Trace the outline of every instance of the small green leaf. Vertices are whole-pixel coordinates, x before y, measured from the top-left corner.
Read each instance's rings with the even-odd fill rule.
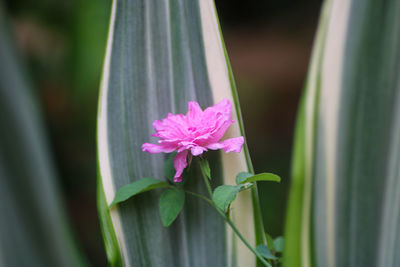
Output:
[[[183,190],[175,189],[169,189],[164,192],[161,196],[159,203],[159,206],[161,218],[162,223],[164,227],[167,227],[176,219],[183,207],[185,198],[185,194]]]
[[[172,182],[173,182],[175,173],[176,172],[174,166],[173,162],[175,155],[176,157],[176,152],[174,152],[170,154],[165,161],[163,167],[164,174],[166,178]]]
[[[252,183],[244,183],[246,184],[241,184],[236,187],[238,187],[240,192],[248,189],[254,186],[254,184]]]
[[[260,245],[256,247],[256,251],[265,258],[268,259],[276,260],[279,258],[275,256],[274,256],[268,248],[267,245],[263,244]]]
[[[274,249],[276,252],[283,253],[284,247],[284,238],[281,236],[275,239],[273,243],[274,243]]]
[[[240,189],[240,187],[238,186],[224,185],[217,187],[214,191],[212,198],[213,201],[218,208],[225,212],[230,204],[235,200],[236,196]]]
[[[265,233],[267,245],[270,250],[275,250],[274,245],[274,239],[267,233]]]
[[[240,181],[240,185],[241,184],[252,182],[263,181],[267,181],[280,182],[280,177],[274,174],[270,173],[261,173],[250,177],[248,177],[245,179]],[[238,178],[237,179],[238,181]]]
[[[211,180],[211,173],[208,161],[206,159],[202,159],[201,161],[200,159],[200,166],[202,174],[207,177],[207,178]]]
[[[236,179],[236,183],[239,185],[243,183],[243,181],[244,181],[248,178],[254,176],[253,174],[246,172],[239,172],[241,173],[237,174]]]
[[[110,205],[110,207],[116,204],[124,201],[136,195],[153,189],[160,188],[169,187],[170,185],[164,181],[158,179],[147,177],[136,181],[130,184],[128,184],[120,188],[117,192],[113,201]]]

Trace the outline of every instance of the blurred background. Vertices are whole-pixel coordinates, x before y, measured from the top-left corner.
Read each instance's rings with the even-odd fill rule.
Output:
[[[43,0],[5,0],[5,6],[9,16],[11,31],[37,99],[42,107],[53,156],[60,178],[59,185],[77,240],[92,266],[108,266],[97,216],[96,199],[96,125],[97,97],[107,34],[111,0],[75,0],[65,1]],[[256,172],[274,172],[282,177],[282,184],[265,183],[259,186],[266,231],[275,237],[283,234],[289,179],[293,135],[297,108],[307,69],[321,4],[321,0],[250,0],[246,1],[230,0],[215,0],[227,48],[238,88],[248,143]]]

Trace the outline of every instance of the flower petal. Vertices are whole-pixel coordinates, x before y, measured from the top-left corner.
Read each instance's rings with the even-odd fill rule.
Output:
[[[240,152],[244,143],[244,139],[241,135],[241,137],[231,138],[223,141],[219,143],[213,143],[206,146],[206,148],[213,150],[223,149],[226,153],[233,152],[231,151],[238,153]]]
[[[169,113],[167,117],[160,121],[161,120],[155,120],[153,123],[153,127],[156,131],[156,134],[153,136],[159,137],[162,139],[183,139],[186,135],[187,137],[187,130],[185,130],[189,127],[186,120],[186,117],[182,114],[172,115],[174,114]]]
[[[209,126],[207,134],[208,134],[207,138],[206,143],[215,143],[219,141],[223,136],[229,127],[234,121],[230,119],[232,110],[230,100],[224,99],[215,105],[206,109],[203,114],[203,121],[204,125],[208,125]],[[205,139],[203,136],[200,138]]]
[[[204,115],[206,116],[211,113],[212,114],[218,114],[221,119],[225,120],[229,120],[231,117],[231,104],[229,100],[227,99],[223,99],[223,100],[211,107],[209,107],[203,112],[205,113]]]
[[[223,137],[225,133],[233,122],[235,121],[231,120],[228,120],[223,122],[222,123],[222,124],[217,127],[212,133],[212,137],[210,138],[209,139],[210,142],[217,142]]]
[[[177,154],[174,159],[174,167],[176,171],[176,173],[174,177],[174,182],[181,182],[182,180],[182,174],[187,165],[187,158],[188,150],[183,151],[178,153]]]
[[[191,151],[191,153],[193,156],[197,156],[201,154],[208,149],[205,148],[200,146],[194,146],[190,149]]]
[[[173,152],[176,148],[171,146],[167,146],[159,145],[148,143],[144,143],[142,146],[142,150],[143,152],[147,152],[152,154],[163,153],[169,153]]]
[[[197,156],[201,154],[205,151],[207,151],[208,150],[204,147],[200,146],[195,143],[186,141],[181,141],[183,142],[178,143],[178,147],[180,147],[176,150],[179,152],[181,152],[185,150],[190,150],[193,156]]]
[[[203,112],[201,108],[198,103],[194,101],[190,101],[189,103],[188,101],[188,111],[186,115],[186,118],[190,121],[197,121],[201,119],[202,118],[202,114]]]

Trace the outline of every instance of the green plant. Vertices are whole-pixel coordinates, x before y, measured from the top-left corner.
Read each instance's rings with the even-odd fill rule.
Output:
[[[184,207],[185,197],[186,194],[197,198],[204,201],[212,207],[230,227],[235,234],[243,243],[258,259],[264,266],[271,267],[271,260],[279,260],[279,258],[272,254],[268,246],[275,250],[274,244],[261,244],[254,248],[239,231],[231,219],[231,207],[239,193],[252,188],[256,185],[255,182],[268,181],[280,182],[280,177],[269,173],[263,173],[255,175],[245,172],[239,173],[236,177],[236,185],[223,185],[219,186],[213,190],[210,181],[212,180],[211,171],[207,159],[202,158],[199,162],[203,180],[208,192],[208,196],[203,195],[186,189],[185,185],[186,179],[173,183],[173,177],[168,177],[169,171],[164,174],[170,181],[170,183],[159,179],[147,177],[137,180],[120,188],[117,192],[114,199],[110,205],[110,208],[139,194],[152,190],[164,188],[164,191],[159,200],[159,208],[162,225],[168,228],[176,219]],[[165,169],[175,169],[171,162],[167,160],[165,165],[171,165]]]
[[[1,1],[0,4],[0,123],[2,127],[0,131],[0,209],[2,213],[0,223],[0,266],[85,266],[85,260],[80,253],[75,243],[65,215],[57,183],[55,170],[49,154],[47,140],[39,110],[32,94],[32,89],[21,69],[21,65],[8,31],[8,23]]]
[[[399,171],[400,139],[400,89],[399,85],[400,53],[400,2],[395,0],[381,1],[345,1],[327,0],[324,4],[313,52],[312,59],[298,117],[293,158],[292,185],[286,227],[285,267],[304,266],[398,266],[400,262],[399,254],[400,246],[399,212],[400,208],[400,175]]]
[[[157,209],[150,209],[157,206],[157,192],[153,191],[123,203],[109,212],[108,208],[118,188],[144,177],[163,177],[163,155],[151,156],[143,154],[140,147],[151,134],[151,122],[171,112],[176,113],[184,111],[188,100],[196,100],[203,106],[208,106],[225,98],[230,99],[234,104],[233,118],[240,123],[228,131],[228,136],[245,136],[235,86],[220,31],[213,1],[164,1],[120,0],[113,2],[109,36],[99,103],[98,136],[99,180],[99,207],[109,260],[114,265],[120,265],[122,261],[125,265],[190,266],[208,266],[255,265],[255,257],[240,243],[235,241],[231,232],[227,232],[224,224],[217,213],[204,202],[189,196],[182,214],[170,228],[165,229],[161,226]],[[257,245],[265,243],[265,236],[261,220],[256,186],[238,198],[234,206],[233,220],[251,243]],[[253,172],[247,146],[237,155],[212,153],[211,168],[214,173],[213,186],[223,183],[234,184],[235,174],[242,171]],[[186,186],[192,191],[206,193],[200,179],[192,178]],[[200,176],[199,168],[192,168],[188,176]]]

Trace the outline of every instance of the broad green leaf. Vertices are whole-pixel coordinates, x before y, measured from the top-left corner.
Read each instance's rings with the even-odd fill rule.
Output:
[[[274,250],[277,252],[282,253],[284,249],[284,238],[282,237],[278,237],[274,239],[273,244]]]
[[[0,134],[0,208],[1,212],[0,227],[0,266],[14,267],[25,266],[85,266],[85,261],[77,248],[67,221],[65,212],[54,166],[50,155],[42,118],[26,76],[21,67],[22,63],[16,56],[15,45],[10,37],[9,24],[6,18],[2,2],[0,2],[0,120],[1,127]]]
[[[311,160],[313,151],[312,144],[314,137],[314,120],[313,113],[316,108],[315,98],[317,94],[315,90],[319,80],[323,49],[325,42],[326,30],[328,22],[331,2],[325,2],[322,8],[316,37],[314,43],[313,51],[304,90],[300,103],[296,125],[291,175],[292,177],[285,229],[285,239],[286,243],[283,261],[285,267],[311,266],[311,252],[309,224],[310,224],[310,207],[311,200],[310,196],[311,184],[310,180],[311,172]],[[306,116],[312,119],[306,120]]]
[[[226,212],[229,206],[236,198],[236,196],[239,191],[239,186],[223,185],[216,188],[213,193],[212,199],[216,206],[223,211]]]
[[[241,180],[240,184],[255,182],[262,181],[267,181],[280,182],[280,177],[274,174],[270,173],[260,173],[246,178],[246,179],[243,180],[239,179]],[[237,180],[238,182],[238,179]]]
[[[157,179],[149,177],[146,177],[126,185],[120,188],[117,192],[113,201],[110,205],[111,206],[112,206],[120,202],[122,202],[138,194],[146,192],[154,189],[161,188],[169,187],[170,186],[167,182]]]
[[[276,260],[279,258],[275,256],[274,256],[269,249],[267,245],[263,244],[260,245],[256,247],[256,251],[265,258],[268,259]]]
[[[204,109],[226,98],[234,104],[232,119],[238,122],[232,125],[224,138],[245,136],[234,82],[219,27],[213,0],[182,1],[178,0],[114,0],[113,5],[99,101],[98,126],[98,153],[101,184],[108,205],[112,202],[118,188],[144,177],[163,177],[164,155],[143,153],[140,146],[146,142],[156,143],[158,138],[150,137],[153,133],[152,124],[154,120],[166,117],[168,113],[186,113],[188,100],[197,100]],[[102,220],[103,231],[116,238],[116,242],[108,245],[109,255],[119,254],[124,266],[230,266],[235,262],[240,266],[255,266],[255,256],[242,245],[238,250],[234,245],[228,248],[227,242],[231,237],[231,231],[212,207],[193,197],[187,197],[182,214],[172,226],[166,229],[159,224],[157,208],[159,193],[155,190],[131,199],[110,210],[112,227]],[[265,242],[256,187],[240,194],[234,205],[232,217],[238,227],[252,244],[260,244]],[[236,173],[243,171],[253,172],[247,146],[239,153],[206,152],[213,178],[213,187],[223,184],[233,184]],[[185,188],[198,193],[207,194],[201,178],[200,168],[193,163],[185,178]],[[253,227],[256,233],[248,232]],[[232,244],[241,242],[236,240]],[[111,264],[116,264],[110,259]]]
[[[395,0],[381,1],[366,0],[339,1],[335,0],[325,2],[300,111],[298,119],[293,162],[292,185],[286,226],[284,260],[286,266],[327,266],[400,266],[400,230],[399,226],[400,214],[400,97],[399,71],[400,67],[400,2]]]
[[[236,183],[237,185],[241,184],[248,178],[253,176],[255,175],[247,172],[239,172],[241,173],[237,174],[236,179]]]
[[[170,226],[173,221],[174,221],[181,211],[183,207],[185,199],[185,194],[183,190],[175,189],[169,189],[165,191],[164,191],[160,198],[159,207],[161,218],[162,224],[166,227]]]
[[[211,179],[211,172],[209,164],[207,160],[206,159],[202,159],[201,161],[200,159],[200,165],[201,171],[205,177],[206,176],[209,179]]]

